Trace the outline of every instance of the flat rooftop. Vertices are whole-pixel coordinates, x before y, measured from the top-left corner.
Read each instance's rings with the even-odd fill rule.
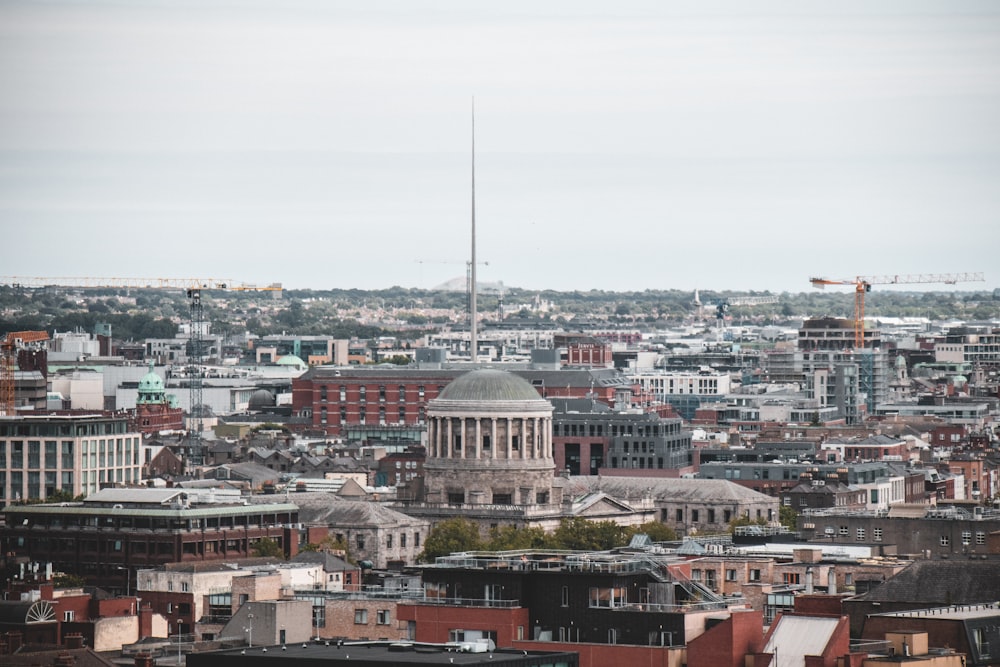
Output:
[[[949,620],[967,620],[983,618],[995,618],[1000,616],[1000,602],[985,604],[956,605],[949,607],[933,608],[884,613],[873,615],[880,616],[903,618],[929,618]]]
[[[500,649],[471,652],[459,650],[459,644],[440,645],[409,642],[313,642],[305,643],[234,649],[188,654],[188,667],[226,667],[230,665],[248,665],[263,664],[265,660],[274,663],[332,665],[346,664],[355,665],[447,665],[535,666],[559,664],[574,667],[579,664],[576,652],[546,651],[526,651],[514,649]]]

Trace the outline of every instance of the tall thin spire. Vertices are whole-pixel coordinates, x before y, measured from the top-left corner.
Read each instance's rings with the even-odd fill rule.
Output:
[[[474,364],[477,360],[478,345],[477,314],[477,287],[476,230],[475,183],[475,132],[474,109],[474,96],[472,102],[472,134],[471,193],[471,240],[470,283],[469,287],[470,291],[469,305],[470,313],[470,347],[471,359]]]

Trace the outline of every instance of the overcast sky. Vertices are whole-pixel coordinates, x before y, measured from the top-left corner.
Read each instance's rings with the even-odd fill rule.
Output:
[[[430,287],[461,274],[469,255],[471,107],[475,97],[477,222],[481,279],[531,289],[667,289],[809,291],[808,277],[983,271],[988,282],[955,286],[962,290],[1000,287],[1000,2],[943,1],[632,2],[265,0],[0,2],[0,225],[4,233],[1,276],[217,277],[298,288]]]

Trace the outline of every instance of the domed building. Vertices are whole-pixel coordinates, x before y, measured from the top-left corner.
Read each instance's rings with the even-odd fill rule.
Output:
[[[427,458],[424,464],[425,499],[429,503],[446,503],[452,505],[495,505],[543,506],[562,502],[553,495],[554,465],[552,437],[552,404],[541,397],[529,382],[511,373],[489,368],[467,373],[453,380],[427,406],[428,432]]]
[[[162,431],[179,430],[184,430],[183,413],[175,396],[166,394],[164,382],[154,370],[154,364],[150,360],[149,371],[139,382],[136,403],[136,421],[137,429],[147,435],[156,434]]]
[[[248,401],[248,411],[253,412],[264,412],[273,409],[276,405],[276,399],[272,392],[268,391],[267,389],[261,388],[252,393]]]

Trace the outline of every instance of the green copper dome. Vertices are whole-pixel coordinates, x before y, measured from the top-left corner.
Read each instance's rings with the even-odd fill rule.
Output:
[[[149,372],[139,381],[137,403],[158,403],[164,401],[165,386],[163,380],[153,371],[153,361],[149,362]]]

